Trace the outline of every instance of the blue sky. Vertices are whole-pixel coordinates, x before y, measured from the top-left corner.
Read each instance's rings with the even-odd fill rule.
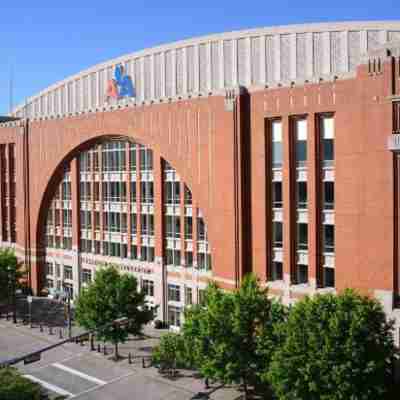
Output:
[[[9,78],[11,65],[14,70],[14,104],[23,102],[25,98],[70,75],[105,60],[151,46],[200,35],[241,29],[298,23],[355,20],[389,20],[400,19],[399,0],[346,0],[324,1],[319,0],[239,1],[235,0],[165,1],[149,0],[144,2],[137,0],[124,1],[76,0],[24,0],[16,1],[0,0],[0,115],[8,112],[9,98]]]

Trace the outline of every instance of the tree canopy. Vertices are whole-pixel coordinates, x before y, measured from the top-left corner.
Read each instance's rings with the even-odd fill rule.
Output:
[[[279,324],[278,329],[284,339],[273,355],[268,378],[280,400],[302,399],[306,400],[368,400],[384,398],[388,385],[391,358],[395,353],[392,331],[392,323],[387,321],[382,307],[376,300],[357,294],[350,289],[339,295],[327,294],[301,300],[292,307],[287,322]]]
[[[0,301],[8,301],[12,292],[20,286],[20,281],[23,276],[22,268],[22,264],[19,263],[17,257],[12,249],[0,249]]]
[[[148,323],[153,317],[153,311],[147,308],[144,293],[139,291],[137,281],[134,276],[126,274],[120,274],[115,267],[100,268],[96,273],[93,281],[87,288],[82,290],[76,302],[76,319],[79,324],[89,330],[96,330],[97,337],[101,340],[112,342],[115,346],[115,356],[118,357],[118,343],[126,341],[129,333],[134,334],[139,334],[144,324]],[[111,322],[124,317],[128,318],[129,322],[127,326],[121,327]]]
[[[24,377],[14,368],[9,367],[0,369],[0,400],[40,400],[45,398],[44,393],[40,385],[31,381]]]

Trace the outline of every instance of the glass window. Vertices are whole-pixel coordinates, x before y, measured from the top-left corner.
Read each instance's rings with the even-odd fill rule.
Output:
[[[299,264],[297,266],[297,277],[296,275],[297,283],[299,284],[303,284],[308,282],[308,267],[307,265]]]
[[[272,207],[275,208],[282,208],[282,182],[281,182],[276,181],[272,182]]]
[[[168,284],[168,299],[169,301],[173,301],[180,302],[181,298],[180,297],[180,286],[172,284]]]
[[[168,317],[169,325],[172,326],[180,327],[181,325],[181,312],[180,308],[171,306],[168,306]]]
[[[297,247],[300,250],[307,250],[308,248],[308,224],[304,223],[298,223],[297,226],[297,232],[298,236]]]
[[[279,262],[273,261],[271,264],[271,279],[272,281],[279,280],[283,280],[283,266],[281,262]]]
[[[271,153],[272,159],[272,168],[281,168],[283,159],[282,136],[282,122],[279,120],[273,120],[271,124],[272,142],[272,149]]]
[[[334,225],[323,225],[323,235],[324,251],[327,252],[334,252],[335,245],[334,240],[335,242],[334,233]]]
[[[321,135],[322,147],[322,158],[324,166],[332,166],[334,159],[334,120],[333,116],[322,116],[320,120]]]
[[[202,217],[198,217],[197,220],[197,239],[200,241],[206,241],[207,239],[206,230],[204,221]]]
[[[324,187],[324,209],[329,210],[335,209],[334,208],[334,182],[329,182],[327,181],[323,183]]]
[[[54,273],[53,264],[48,262],[46,262],[46,274],[49,275],[53,275]]]
[[[192,288],[188,287],[185,287],[185,304],[187,305],[191,305],[193,302],[192,292]]]
[[[137,233],[137,214],[131,214],[131,233],[132,235],[136,235]]]
[[[198,289],[198,303],[201,304],[205,304],[205,300],[206,290],[202,289]]]
[[[142,289],[144,293],[148,296],[154,297],[154,283],[152,280],[148,280],[144,279],[142,282]]]
[[[192,239],[193,235],[193,220],[191,216],[187,217],[185,217],[185,239]]]
[[[139,258],[137,256],[137,246],[135,245],[131,245],[131,259],[135,259]]]
[[[73,271],[71,266],[64,266],[64,279],[73,280]]]
[[[301,181],[299,181],[296,183],[297,187],[297,208],[300,209],[306,209],[307,207],[307,182]]]
[[[136,171],[137,165],[136,159],[137,145],[134,143],[130,143],[130,161],[129,159],[130,166],[130,170],[132,171]]]
[[[324,267],[323,270],[323,274],[324,286],[327,287],[335,287],[335,272],[334,268]]]
[[[283,241],[282,222],[280,222],[274,221],[272,225],[272,231],[273,243],[273,247],[277,248],[281,248],[282,246]]]
[[[185,261],[186,267],[191,268],[193,267],[193,252],[189,251],[185,252]]]
[[[92,279],[92,275],[91,270],[87,269],[82,269],[82,282],[85,283],[90,283]]]
[[[185,185],[184,187],[185,193],[184,195],[185,205],[192,205],[192,194],[189,188]]]
[[[211,255],[207,253],[203,253],[199,252],[197,255],[198,270],[199,269],[208,271],[212,269],[211,262]]]
[[[132,203],[136,203],[137,199],[137,194],[136,181],[134,181],[130,183],[131,195],[131,201]]]
[[[307,119],[295,119],[296,135],[296,163],[298,167],[305,166],[307,159]]]

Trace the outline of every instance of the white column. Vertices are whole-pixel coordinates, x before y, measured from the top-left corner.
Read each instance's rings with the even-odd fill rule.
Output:
[[[273,52],[275,69],[274,74],[275,79],[276,83],[281,81],[281,50],[280,35],[278,34],[274,35],[273,39],[274,45],[274,50]]]
[[[193,59],[194,65],[194,92],[198,92],[200,91],[199,87],[200,83],[200,72],[199,53],[199,45],[197,44],[195,45],[194,46],[194,61]]]
[[[313,76],[314,72],[314,61],[313,40],[313,34],[314,33],[310,32],[306,34],[306,45],[305,66],[305,76],[306,78],[310,78]]]
[[[155,96],[155,67],[154,62],[155,64],[155,58],[153,53],[150,57],[150,96],[151,100],[154,100]]]
[[[220,89],[224,88],[224,56],[223,45],[224,41],[222,40],[221,39],[218,43],[219,52],[218,63],[219,63],[218,67],[219,71],[219,79],[218,88]]]
[[[188,71],[187,52],[187,47],[184,47],[182,50],[182,81],[182,94],[187,94],[188,80]]]
[[[260,65],[259,64],[260,71],[260,83],[265,85],[266,83],[266,36],[264,36],[266,35],[260,36],[259,41],[260,39],[260,61],[259,59]]]
[[[297,74],[297,48],[296,33],[294,33],[290,35],[290,61],[291,63],[289,67],[290,67],[290,79],[295,80],[296,80]]]
[[[232,85],[234,86],[238,85],[238,43],[237,39],[233,39],[232,42]]]

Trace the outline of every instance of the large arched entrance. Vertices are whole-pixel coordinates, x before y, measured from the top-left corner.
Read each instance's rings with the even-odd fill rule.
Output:
[[[137,142],[126,138],[109,136],[90,143],[60,165],[51,182],[42,201],[37,241],[41,247],[43,258],[40,266],[42,287],[53,295],[66,291],[73,297],[93,279],[96,269],[103,265],[114,264],[124,273],[132,273],[137,277],[150,302],[159,306],[159,317],[176,326],[180,325],[182,307],[198,300],[212,272],[211,254],[207,236],[207,231],[201,211],[187,184],[181,180],[178,172],[163,158],[155,157],[151,149]]]

